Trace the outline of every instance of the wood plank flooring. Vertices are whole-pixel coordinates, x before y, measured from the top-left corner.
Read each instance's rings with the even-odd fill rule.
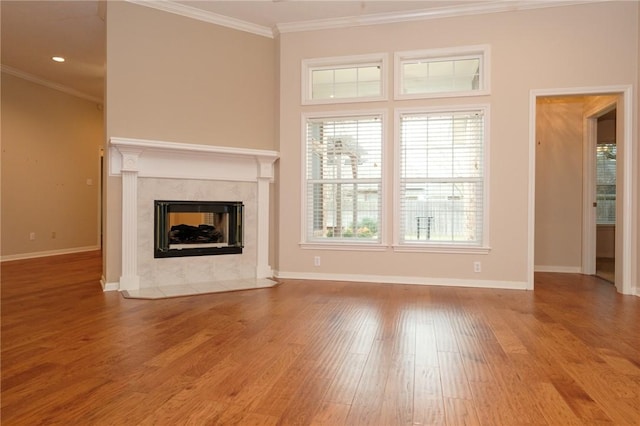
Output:
[[[98,252],[2,263],[1,420],[3,425],[65,424],[126,425],[220,424],[225,425],[517,425],[640,424],[640,298],[616,294],[614,287],[599,278],[570,274],[537,274],[535,292],[335,282],[286,281],[276,288],[158,300],[126,300],[117,292],[102,293],[99,283],[101,260]]]

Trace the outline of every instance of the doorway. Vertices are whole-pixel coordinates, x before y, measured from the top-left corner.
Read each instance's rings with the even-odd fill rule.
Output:
[[[632,88],[628,86],[612,86],[595,88],[534,90],[530,94],[530,145],[529,228],[528,288],[533,289],[534,271],[540,270],[540,254],[545,248],[536,237],[547,225],[539,224],[537,215],[545,205],[537,205],[537,194],[546,189],[540,184],[537,173],[545,159],[538,158],[539,145],[544,142],[540,140],[540,127],[538,123],[538,114],[540,101],[550,98],[566,97],[574,100],[580,97],[588,98],[615,99],[613,107],[606,111],[604,103],[590,102],[584,107],[581,119],[584,135],[590,134],[589,125],[597,130],[597,118],[616,108],[616,180],[615,221],[613,229],[615,266],[614,279],[617,290],[624,294],[633,294],[631,272],[636,249],[631,243],[637,225],[631,220],[633,195],[637,189],[637,183],[632,180],[632,165],[633,151],[631,125],[633,120],[632,101]],[[556,239],[546,245],[565,256],[559,263],[545,258],[547,269],[552,272],[573,272],[595,274],[596,266],[596,200],[589,198],[588,194],[596,194],[595,166],[591,172],[585,167],[591,159],[595,165],[596,151],[583,156],[575,145],[571,149],[573,154],[559,156],[556,166],[561,168],[566,166],[567,162],[582,157],[583,167],[575,169],[580,177],[584,193],[579,195],[582,213],[576,209],[576,193],[566,189],[558,191],[558,187],[563,188],[566,182],[555,179],[549,181],[557,187],[550,186],[555,192],[555,199],[564,201],[565,196],[572,200],[571,209],[555,208],[556,214],[563,216],[564,224],[570,224],[571,230],[573,236],[571,240]],[[575,223],[581,223],[582,230],[576,239]],[[556,244],[564,245],[569,248],[557,250]],[[582,170],[593,177],[584,178]],[[582,254],[580,260],[575,256],[578,252]],[[584,141],[581,148],[586,150]],[[555,229],[563,229],[560,225]]]

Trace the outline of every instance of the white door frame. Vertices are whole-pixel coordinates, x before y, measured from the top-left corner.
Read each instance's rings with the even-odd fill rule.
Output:
[[[633,179],[634,172],[633,167],[634,149],[632,135],[632,131],[634,123],[633,98],[633,87],[628,84],[618,86],[605,86],[576,88],[538,89],[530,91],[529,144],[529,174],[528,197],[528,248],[527,271],[527,289],[534,290],[535,214],[535,188],[536,122],[537,113],[536,102],[538,97],[582,95],[622,95],[622,114],[624,122],[624,128],[621,142],[623,154],[622,199],[620,204],[622,211],[622,220],[617,225],[616,237],[620,236],[622,240],[622,252],[615,258],[622,263],[620,278],[616,277],[616,286],[618,291],[624,294],[634,294],[636,290],[632,282],[633,259],[637,259],[635,240],[637,236],[636,222],[633,209],[637,183]]]

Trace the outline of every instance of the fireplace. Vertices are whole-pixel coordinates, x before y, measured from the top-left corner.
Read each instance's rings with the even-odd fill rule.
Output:
[[[241,254],[243,249],[243,222],[244,204],[239,201],[228,202],[224,201],[176,201],[154,200],[154,241],[154,258],[235,254]]]
[[[103,289],[132,291],[148,288],[160,288],[237,280],[270,278],[274,275],[269,262],[269,237],[270,187],[274,177],[274,164],[278,157],[277,152],[273,151],[112,137],[110,141],[108,168],[110,177],[120,177],[122,186],[121,251],[121,275],[118,282],[103,281]],[[155,200],[242,200],[242,211],[237,222],[236,242],[230,248],[216,247],[169,248],[167,223],[162,228],[162,235],[166,234],[166,241],[160,245],[156,239]],[[242,255],[203,256],[202,249],[219,253],[226,251],[241,251]],[[185,256],[185,250],[193,251],[194,256]],[[109,234],[117,233],[117,228],[111,228]],[[161,252],[161,258],[156,257],[156,251]],[[181,204],[190,204],[183,201],[174,201]]]

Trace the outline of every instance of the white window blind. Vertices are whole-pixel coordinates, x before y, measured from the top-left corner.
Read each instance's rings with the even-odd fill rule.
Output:
[[[439,112],[400,114],[400,167],[399,194],[400,205],[399,244],[456,245],[483,246],[484,221],[484,180],[485,136],[484,109],[469,111]]]
[[[306,122],[306,242],[355,242],[376,243],[380,242],[381,218],[382,161],[382,117],[378,115],[359,117],[308,118]]]

